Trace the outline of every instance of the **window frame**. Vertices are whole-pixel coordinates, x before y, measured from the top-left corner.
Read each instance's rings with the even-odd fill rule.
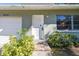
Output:
[[[74,16],[76,16],[76,15],[68,15],[71,16],[71,29],[63,29],[61,30],[61,29],[57,29],[57,31],[60,31],[61,32],[62,31],[62,32],[79,32],[79,29],[74,29],[74,21],[73,21]],[[56,15],[56,29],[58,25],[57,25],[57,16],[62,16],[62,15]],[[64,16],[64,15],[63,15]]]
[[[73,15],[73,23],[74,24],[74,20],[75,20],[74,17],[75,16],[77,16],[78,18],[79,15]],[[74,28],[73,30],[78,30],[79,30],[79,27],[78,29],[76,29],[76,27],[75,29],[74,27],[76,24],[75,22],[75,24],[75,25],[74,25],[73,24],[73,29]],[[77,21],[79,22],[78,19]],[[79,26],[79,23],[78,24]]]
[[[71,15],[56,15],[56,27],[58,26],[57,22],[58,20],[57,21],[58,17],[57,16],[70,16],[71,18]],[[56,29],[59,30],[71,30],[69,29]],[[69,20],[71,25],[72,25],[71,20],[72,19]],[[72,27],[71,28],[72,30]]]

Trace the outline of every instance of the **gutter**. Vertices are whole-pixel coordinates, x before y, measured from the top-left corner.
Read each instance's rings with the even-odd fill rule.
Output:
[[[79,9],[79,4],[62,4],[48,3],[0,3],[0,10],[51,10],[64,9]]]

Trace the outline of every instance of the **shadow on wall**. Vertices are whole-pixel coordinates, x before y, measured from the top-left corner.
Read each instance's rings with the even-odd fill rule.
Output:
[[[23,15],[22,18],[22,28],[24,28],[28,29],[28,30],[27,34],[30,35],[31,35],[32,22],[32,15]]]
[[[49,15],[45,15],[44,18],[44,30],[45,28],[44,33],[45,39],[47,39],[50,34],[54,31],[56,30],[56,15],[52,14],[47,14]]]
[[[49,32],[45,34],[45,39],[47,40],[49,36]]]

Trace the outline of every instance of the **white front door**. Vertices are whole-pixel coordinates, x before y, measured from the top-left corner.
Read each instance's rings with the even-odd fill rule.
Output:
[[[37,40],[38,38],[38,40],[43,38],[43,31],[44,19],[44,15],[32,15],[32,35],[33,35],[35,40]]]

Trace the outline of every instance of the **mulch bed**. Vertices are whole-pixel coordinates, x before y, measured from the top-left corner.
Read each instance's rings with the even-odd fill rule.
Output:
[[[79,46],[75,46],[77,47],[73,46],[67,49],[72,52],[74,52],[72,53],[76,56],[79,56]]]
[[[70,47],[60,48],[53,48],[55,47],[51,48],[52,50],[52,55],[55,56],[79,56],[79,46],[76,47],[74,46]]]

